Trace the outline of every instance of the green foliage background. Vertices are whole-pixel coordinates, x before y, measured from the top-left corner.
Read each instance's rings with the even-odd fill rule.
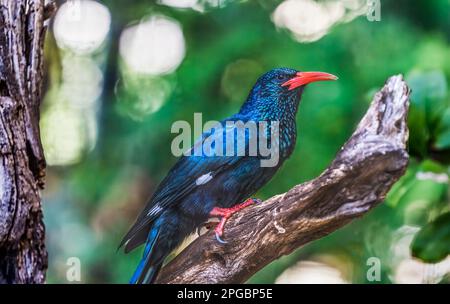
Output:
[[[112,29],[106,43],[91,56],[102,68],[104,83],[95,119],[98,125],[98,135],[92,149],[86,149],[78,160],[71,164],[50,166],[44,200],[45,221],[47,226],[49,257],[48,282],[66,282],[67,261],[69,257],[80,257],[83,283],[105,282],[126,283],[138,262],[141,250],[126,255],[116,251],[117,245],[148,197],[176,160],[169,150],[174,135],[170,133],[171,124],[177,120],[193,121],[193,112],[202,112],[204,120],[220,119],[237,111],[257,77],[266,70],[281,66],[329,72],[339,76],[338,82],[311,85],[305,92],[298,116],[299,137],[295,153],[273,180],[255,196],[263,199],[282,192],[299,183],[315,177],[328,165],[366,110],[374,92],[393,74],[403,73],[413,91],[409,118],[411,162],[407,173],[394,187],[383,204],[363,218],[332,234],[270,264],[250,279],[250,283],[272,283],[288,268],[300,261],[310,260],[322,262],[339,270],[346,282],[370,283],[366,275],[370,256],[381,260],[381,283],[397,282],[398,266],[407,258],[396,250],[405,231],[413,231],[412,255],[426,262],[435,263],[447,258],[450,248],[450,227],[448,191],[448,181],[450,154],[450,115],[448,82],[450,75],[450,4],[449,0],[413,1],[382,1],[382,21],[370,22],[363,16],[336,26],[320,40],[310,43],[298,43],[287,30],[277,29],[271,19],[271,14],[280,1],[272,0],[236,2],[230,1],[222,8],[212,8],[203,13],[187,9],[176,9],[148,1],[103,1],[112,14]],[[188,53],[179,67],[174,73],[159,77],[132,74],[117,51],[121,29],[155,12],[169,16],[181,23]],[[43,113],[44,122],[50,105],[59,102],[56,93],[61,85],[61,55],[70,51],[58,49],[50,33],[46,46],[50,77]],[[170,93],[156,113],[148,110],[138,99],[152,93],[152,86],[169,86]],[[61,127],[44,125],[44,130]],[[49,135],[43,131],[44,142]],[[439,281],[449,281],[443,276]]]

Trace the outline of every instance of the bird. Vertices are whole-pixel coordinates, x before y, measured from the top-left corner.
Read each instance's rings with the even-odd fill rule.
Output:
[[[296,115],[305,86],[313,82],[339,79],[332,74],[321,72],[304,72],[289,68],[274,68],[259,77],[240,109],[237,113],[220,121],[216,130],[221,129],[224,135],[234,133],[236,127],[228,127],[227,122],[268,122],[270,127],[273,122],[278,122],[278,138],[269,144],[279,143],[279,160],[274,166],[261,166],[261,161],[265,156],[259,155],[237,154],[230,156],[224,156],[219,153],[200,154],[184,153],[166,175],[120,243],[119,248],[124,247],[124,252],[127,253],[145,243],[142,258],[130,281],[131,284],[150,284],[155,282],[166,257],[172,252],[190,235],[205,224],[209,218],[214,217],[221,219],[214,230],[217,241],[224,244],[224,229],[227,219],[235,213],[250,205],[261,202],[251,197],[271,179],[294,150],[297,135],[296,124]],[[211,132],[206,131],[188,151],[192,151],[196,146],[204,144]],[[248,149],[250,133],[245,131],[244,147]],[[212,146],[211,150],[220,151],[221,147]]]

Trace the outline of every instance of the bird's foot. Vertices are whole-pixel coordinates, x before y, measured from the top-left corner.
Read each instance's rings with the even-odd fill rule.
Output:
[[[230,208],[222,208],[216,207],[210,212],[210,216],[217,217],[221,217],[220,221],[214,229],[216,238],[218,242],[223,244],[228,243],[222,239],[224,227],[227,220],[235,213],[249,206],[250,205],[261,202],[261,200],[257,199],[249,198],[244,202],[240,204],[238,204]]]

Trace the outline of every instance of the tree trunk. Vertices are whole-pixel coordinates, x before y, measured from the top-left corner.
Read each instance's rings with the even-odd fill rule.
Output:
[[[40,194],[40,189],[44,187],[45,163],[39,132],[39,107],[42,95],[41,89],[43,77],[43,46],[46,27],[45,20],[55,8],[52,4],[45,6],[43,0],[0,0],[0,200],[0,283],[44,283],[47,266],[47,252],[45,248],[45,228],[43,222]]]

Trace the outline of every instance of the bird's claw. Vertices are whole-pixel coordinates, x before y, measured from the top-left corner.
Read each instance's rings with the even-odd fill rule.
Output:
[[[233,214],[243,209],[252,204],[258,204],[262,202],[260,199],[251,198],[249,199],[248,199],[244,202],[233,207],[229,208],[215,208],[211,211],[210,215],[212,216],[221,217],[220,221],[217,225],[215,229],[215,236],[217,241],[222,244],[226,244],[227,242],[222,239],[224,227],[227,220]]]
[[[222,239],[220,234],[217,232],[215,232],[215,236],[217,241],[222,244],[227,244],[228,242]]]

